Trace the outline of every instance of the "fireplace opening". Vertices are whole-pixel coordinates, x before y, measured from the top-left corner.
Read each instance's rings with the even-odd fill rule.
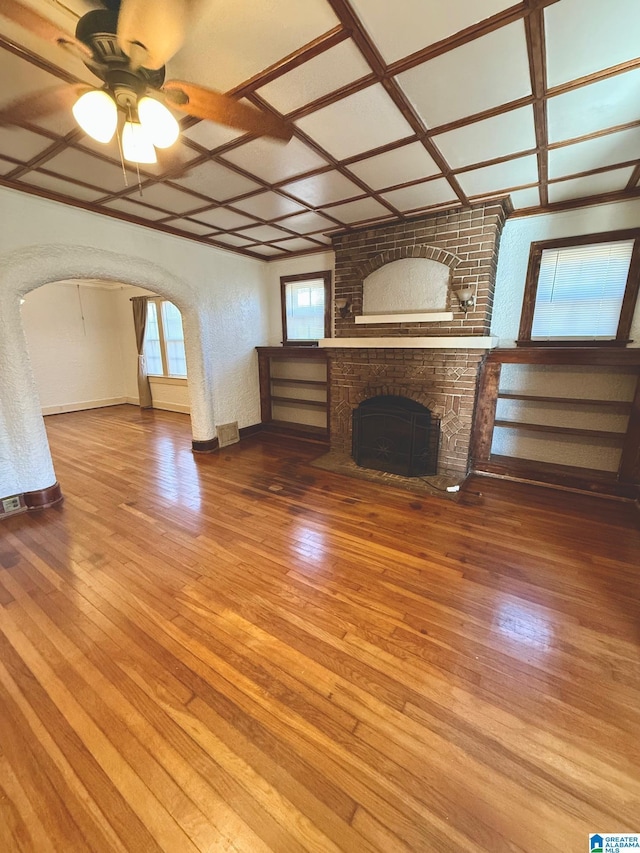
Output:
[[[358,466],[411,477],[436,475],[440,433],[440,422],[427,407],[407,398],[391,395],[380,395],[364,401],[352,412],[352,457]]]

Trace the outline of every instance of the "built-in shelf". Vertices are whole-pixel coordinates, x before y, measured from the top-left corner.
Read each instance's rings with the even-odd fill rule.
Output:
[[[453,312],[422,312],[418,313],[378,314],[359,315],[354,318],[356,324],[384,324],[444,322],[453,320],[454,316]]]
[[[327,404],[326,400],[311,400],[303,398],[291,397],[287,397],[272,395],[270,400],[274,403],[302,405],[317,407],[326,410]]]
[[[597,430],[530,423],[499,419],[495,419],[495,427],[499,427],[518,430],[551,433],[581,437],[602,438],[610,439],[614,438],[622,441],[625,437],[625,433],[612,431]]]
[[[258,347],[262,423],[269,431],[300,435],[326,440],[328,436],[327,363],[327,353],[315,347],[288,347]],[[310,399],[306,396],[310,391],[322,399]]]
[[[272,375],[271,380],[272,384],[286,385],[293,386],[300,385],[307,386],[326,387],[327,384],[326,380],[297,379],[274,377]]]
[[[498,399],[505,399],[521,401],[551,403],[559,404],[593,406],[610,408],[615,410],[620,413],[627,413],[631,411],[632,403],[629,401],[611,400],[580,398],[573,398],[554,396],[546,396],[512,393],[498,392]]]

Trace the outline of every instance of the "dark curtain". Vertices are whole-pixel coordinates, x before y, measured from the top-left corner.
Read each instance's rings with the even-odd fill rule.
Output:
[[[138,356],[138,365],[137,376],[140,406],[142,408],[148,408],[152,407],[152,399],[151,390],[146,368],[144,353],[144,343],[147,315],[147,297],[135,297],[131,299],[132,304]]]

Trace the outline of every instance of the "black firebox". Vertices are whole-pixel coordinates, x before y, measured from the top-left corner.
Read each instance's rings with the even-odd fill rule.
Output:
[[[436,474],[440,432],[440,423],[425,406],[407,398],[391,395],[382,395],[365,400],[353,411],[352,432],[352,457],[358,466],[411,477]]]

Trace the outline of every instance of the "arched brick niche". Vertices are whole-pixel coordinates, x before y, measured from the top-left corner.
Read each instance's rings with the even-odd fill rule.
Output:
[[[507,216],[503,202],[492,202],[461,210],[453,210],[426,217],[381,225],[365,230],[341,234],[333,239],[336,260],[335,273],[335,295],[337,299],[345,298],[353,305],[353,313],[345,317],[335,316],[335,337],[348,337],[475,335],[489,335],[500,235]],[[446,265],[450,271],[449,299],[447,309],[455,314],[453,319],[434,323],[416,322],[379,325],[355,322],[355,316],[363,314],[363,280],[385,265],[407,258],[424,258]],[[460,308],[454,291],[471,286],[476,296],[476,306],[465,314]]]
[[[411,256],[391,260],[383,263],[376,264],[375,269],[362,278],[362,306],[364,316],[396,313],[437,312],[449,311],[452,303],[451,292],[451,266],[433,258]],[[457,260],[453,255],[450,260]]]

